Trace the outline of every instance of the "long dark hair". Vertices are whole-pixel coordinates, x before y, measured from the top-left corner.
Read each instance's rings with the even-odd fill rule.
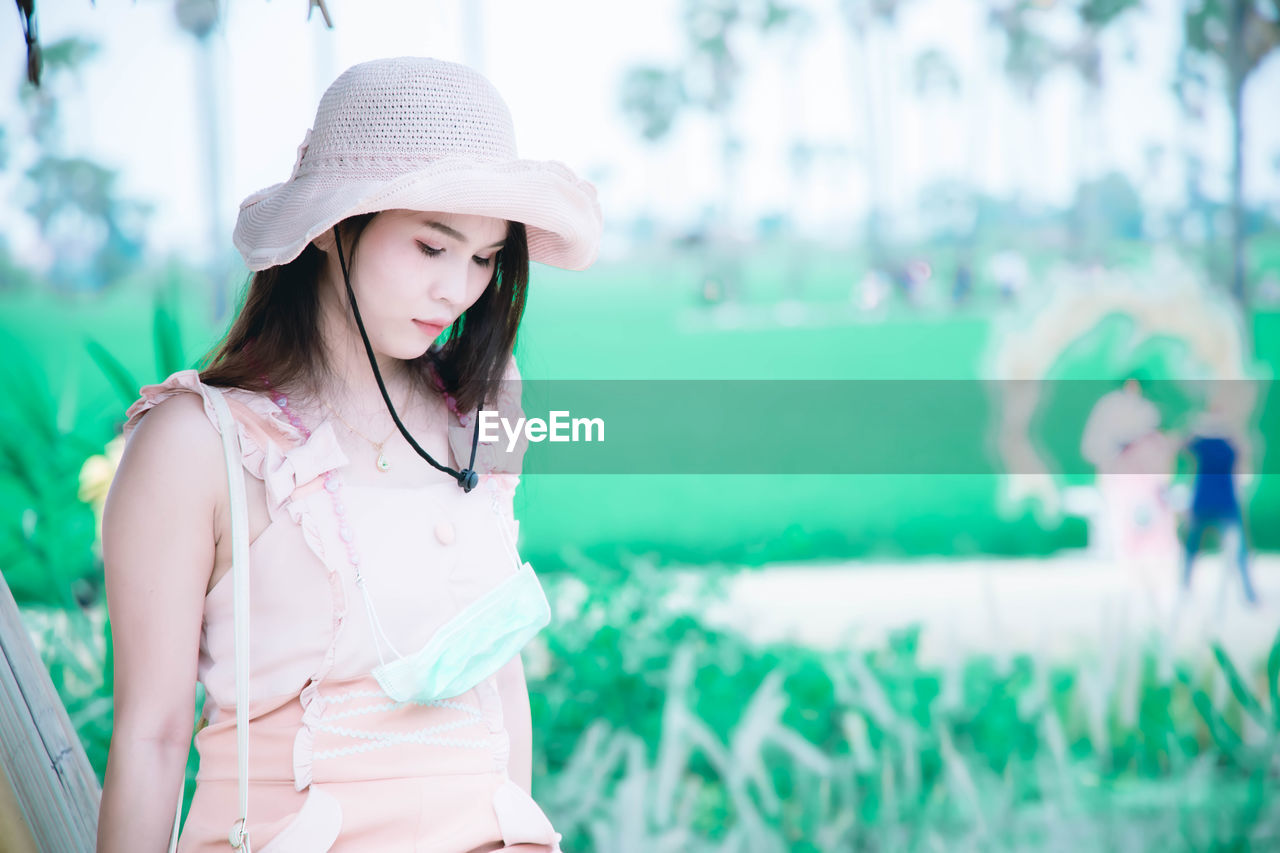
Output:
[[[325,366],[319,327],[319,282],[326,255],[309,242],[299,256],[290,262],[256,272],[250,280],[244,304],[223,341],[206,357],[200,380],[210,385],[260,391],[314,381]],[[431,387],[429,372],[434,370],[462,413],[496,397],[496,386],[511,355],[525,306],[529,272],[527,236],[524,224],[511,221],[503,248],[497,253],[493,277],[478,299],[453,323],[443,344],[434,344],[423,356],[409,362],[411,375],[424,387]],[[350,217],[337,226],[352,264],[362,233],[376,215],[372,213]]]

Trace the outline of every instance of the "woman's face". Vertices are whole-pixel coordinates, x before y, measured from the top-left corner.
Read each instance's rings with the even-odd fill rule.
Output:
[[[476,301],[491,281],[498,252],[506,240],[508,223],[502,219],[472,215],[397,210],[378,213],[361,233],[354,259],[348,258],[351,283],[365,328],[376,354],[407,361],[423,355],[436,338]],[[351,318],[339,267],[335,282],[339,292],[339,303]],[[331,252],[332,268],[337,268],[335,253]]]

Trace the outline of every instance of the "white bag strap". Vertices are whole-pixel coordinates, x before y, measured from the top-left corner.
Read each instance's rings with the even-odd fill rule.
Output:
[[[247,511],[238,432],[235,422],[220,391],[212,386],[205,386],[218,419],[228,476],[231,519],[235,662],[237,705],[238,778],[239,785],[240,817],[229,834],[231,847],[251,853],[247,828],[248,709],[249,599],[248,578],[249,560]],[[180,828],[185,786],[184,771],[167,853],[176,853]]]
[[[249,636],[249,537],[246,494],[237,426],[221,393],[216,388],[206,387],[218,417],[228,475],[231,518],[235,664],[239,805],[240,816],[230,831],[229,842],[232,848],[251,853],[247,821],[248,801],[248,776]]]
[[[179,789],[179,796],[177,802],[177,808],[171,833],[168,849],[168,853],[176,853],[181,821],[182,810],[185,791],[185,767],[184,767]]]

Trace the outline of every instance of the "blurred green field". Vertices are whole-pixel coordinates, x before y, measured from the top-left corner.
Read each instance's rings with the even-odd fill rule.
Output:
[[[979,286],[971,303],[948,308],[944,291],[920,309],[895,303],[871,318],[853,308],[848,293],[860,270],[832,256],[774,252],[742,266],[739,307],[713,310],[700,303],[697,284],[709,262],[678,254],[625,264],[601,264],[586,275],[536,268],[517,353],[525,378],[623,379],[706,378],[744,379],[975,379],[981,377],[984,354],[1010,310]],[[1034,555],[1085,544],[1085,524],[1076,517],[1043,524],[1027,506],[1008,518],[997,513],[998,475],[718,475],[712,476],[568,475],[528,472],[517,498],[526,558],[547,571],[563,567],[581,556],[613,563],[626,554],[651,554],[664,563],[709,564],[927,555]],[[63,299],[34,291],[0,293],[0,352],[6,365],[55,413],[58,430],[75,435],[76,446],[101,447],[119,426],[126,403],[88,353],[90,340],[109,351],[140,385],[163,377],[163,360],[189,366],[211,347],[223,329],[206,320],[208,299],[190,273],[174,270],[124,283],[101,296]],[[1114,317],[1074,344],[1050,373],[1053,378],[1111,377],[1124,323]],[[1078,445],[1087,407],[1048,398],[1037,439],[1066,468],[1079,467]],[[1251,503],[1252,540],[1259,548],[1280,548],[1280,490],[1273,477],[1261,477]],[[1143,367],[1153,376],[1176,375],[1184,355],[1176,341],[1151,340],[1125,358],[1125,369]],[[1280,362],[1280,311],[1259,311],[1253,319],[1257,358],[1271,373]],[[984,422],[953,430],[926,421],[902,428],[936,432],[940,441],[953,434],[987,434]],[[1258,431],[1280,436],[1280,405],[1269,398]],[[21,493],[0,492],[0,506],[11,521],[22,513]],[[9,397],[3,417],[8,429],[23,429],[24,412]],[[945,416],[987,420],[991,412],[977,405]],[[792,315],[777,306],[803,280]],[[810,432],[801,428],[777,440],[808,443]],[[950,451],[983,459],[984,448],[958,445]],[[819,459],[825,450],[816,439],[811,450]],[[157,325],[156,300],[166,307]]]

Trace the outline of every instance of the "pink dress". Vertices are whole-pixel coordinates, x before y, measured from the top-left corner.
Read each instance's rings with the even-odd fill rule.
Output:
[[[341,482],[350,467],[329,422],[310,424],[310,437],[298,430],[270,396],[229,388],[223,392],[238,426],[248,489],[263,489],[271,521],[250,545],[250,836],[255,853],[306,851],[559,851],[560,837],[533,798],[508,777],[511,751],[529,755],[530,742],[513,742],[505,727],[495,675],[458,696],[425,704],[392,702],[370,673],[380,663],[370,615],[357,588],[331,496],[321,477],[334,470],[346,519],[355,535],[363,574],[382,634],[406,655],[424,646],[436,629],[511,574],[513,561],[496,525],[507,524],[513,542],[517,526],[509,512],[518,474],[498,474],[483,442],[477,454],[480,486],[467,495],[446,475],[426,487],[392,488]],[[178,843],[180,853],[230,850],[228,835],[238,816],[232,589],[229,572],[206,597],[198,666],[209,724],[195,736],[200,762],[196,791]],[[217,418],[195,370],[186,370],[148,387],[129,410],[126,436],[148,409],[175,394],[198,393],[216,430]],[[472,435],[469,416],[454,416],[448,428],[453,468],[469,460]],[[505,414],[519,399],[497,401]]]

